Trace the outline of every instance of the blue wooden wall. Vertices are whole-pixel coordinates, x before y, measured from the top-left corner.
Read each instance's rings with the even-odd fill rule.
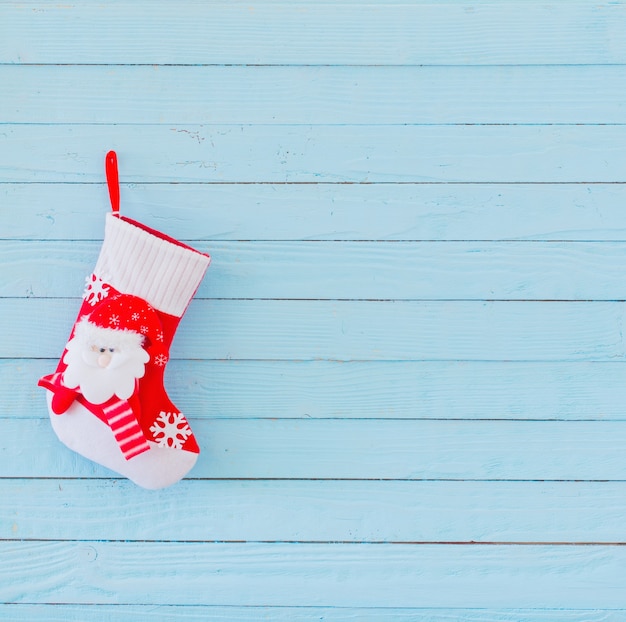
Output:
[[[74,621],[199,620],[244,621],[612,622],[626,620],[626,2],[557,1],[317,2],[111,0],[107,2],[0,1],[0,319],[0,620]],[[123,213],[213,254],[213,264],[178,332],[166,378],[168,392],[190,419],[204,453],[188,479],[164,491],[147,492],[70,452],[54,437],[37,377],[54,369],[77,311],[84,278],[97,257],[108,202],[102,161],[109,148],[119,152]]]

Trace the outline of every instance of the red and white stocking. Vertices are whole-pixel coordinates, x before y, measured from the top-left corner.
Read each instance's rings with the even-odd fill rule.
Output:
[[[76,452],[130,479],[143,488],[157,489],[171,485],[186,475],[196,462],[199,448],[188,421],[168,397],[163,385],[163,376],[171,344],[181,318],[199,285],[210,262],[210,257],[178,241],[119,214],[119,192],[116,156],[110,151],[105,162],[113,210],[106,217],[104,242],[93,273],[87,279],[83,302],[56,372],[40,379],[39,384],[48,390],[48,403],[52,427],[61,441]]]

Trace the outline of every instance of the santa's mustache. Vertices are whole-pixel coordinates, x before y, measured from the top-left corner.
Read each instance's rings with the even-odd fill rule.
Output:
[[[93,350],[88,350],[81,353],[82,361],[91,367],[96,367],[104,370],[108,370],[112,371],[127,363],[132,358],[128,352],[115,350],[111,351],[105,348]]]

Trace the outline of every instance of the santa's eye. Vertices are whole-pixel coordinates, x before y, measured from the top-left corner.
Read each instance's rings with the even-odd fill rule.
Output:
[[[99,348],[99,350],[102,354],[103,353],[106,351],[106,348]]]
[[[115,348],[109,348],[109,352],[112,353],[116,352],[115,351]]]

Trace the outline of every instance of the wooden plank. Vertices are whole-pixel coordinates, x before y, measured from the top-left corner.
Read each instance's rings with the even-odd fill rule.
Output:
[[[626,65],[592,66],[388,67],[218,67],[90,66],[0,65],[0,105],[5,123],[235,124],[338,124],[553,123],[624,123],[626,119],[623,98],[626,87]],[[121,99],[124,107],[116,105]]]
[[[260,542],[356,542],[559,543],[624,543],[623,518],[626,512],[626,483],[540,482],[432,482],[307,481],[184,481],[171,491],[145,491],[126,480],[23,480],[1,479],[0,492],[3,502],[0,512],[1,539],[30,540],[107,540],[144,541],[148,532],[151,540],[167,541]],[[146,526],[147,517],[159,516],[158,522]],[[101,512],[104,499],[110,511]]]
[[[216,242],[198,241],[194,247],[212,253],[212,267],[195,296],[200,299],[229,299],[246,298],[306,300],[310,299],[431,300],[626,300],[622,267],[626,264],[626,243],[520,242],[252,242]],[[8,271],[0,286],[0,297],[71,297],[82,293],[85,278],[94,268],[101,242],[50,242],[0,241],[0,261]]]
[[[466,1],[424,2],[405,4],[390,2],[364,5],[360,2],[255,2],[253,7],[243,2],[184,2],[184,11],[176,5],[156,4],[144,0],[92,4],[60,5],[52,1],[6,2],[3,8],[3,26],[0,38],[0,63],[156,63],[349,64],[538,64],[625,63],[626,51],[623,34],[626,21],[623,2],[516,2],[478,4]]]
[[[626,400],[626,366],[621,362],[541,362],[369,361],[338,362],[334,361],[239,361],[173,360],[167,366],[166,387],[174,402],[192,418],[273,418],[448,419],[623,420]],[[0,359],[0,377],[11,390],[3,392],[0,402],[0,417],[40,418],[43,394],[36,385],[38,378],[56,368],[57,360]]]
[[[0,181],[59,182],[103,182],[103,157],[109,148],[118,151],[122,182],[314,182],[411,182],[449,183],[454,182],[520,182],[549,183],[626,182],[626,126],[488,126],[484,125],[440,126],[307,126],[259,125],[252,126],[104,125],[4,125],[0,136]]]
[[[144,543],[0,542],[0,552],[5,562],[0,570],[0,597],[4,602],[45,603],[209,604],[213,605],[387,607],[535,607],[624,608],[626,601],[626,547],[604,546],[513,546],[377,545]]]
[[[476,609],[390,608],[274,607],[251,607],[196,605],[107,605],[70,604],[56,605],[0,604],[0,616],[10,620],[27,622],[44,619],[48,622],[84,622],[86,617],[92,622],[109,622],[113,619],[131,619],[135,622],[152,622],[159,620],[194,622],[257,622],[261,620],[270,620],[274,622],[318,622],[322,620],[330,622],[378,622],[382,619],[412,622],[449,622],[454,619],[466,622],[621,622],[625,614],[624,609],[587,609],[583,610],[561,609]]]
[[[473,240],[626,241],[626,221],[623,210],[626,199],[626,185],[618,184],[512,184],[304,184],[212,184],[200,187],[194,184],[122,184],[122,209],[128,216],[166,230],[179,239],[196,240]],[[103,179],[92,184],[0,183],[0,200],[6,209],[0,210],[0,238],[19,239],[102,239],[104,214],[109,208],[109,198]]]
[[[349,479],[468,480],[626,480],[624,448],[626,442],[626,422],[575,421],[571,422],[539,421],[341,420],[189,419],[202,450],[198,462],[189,475],[193,478],[228,479]],[[110,478],[113,473],[78,456],[58,442],[48,420],[15,417],[0,420],[0,448],[4,457],[2,477]],[[41,416],[48,416],[43,393],[39,402],[32,407]]]
[[[297,360],[401,360],[424,361],[436,360],[583,361],[620,361],[626,354],[622,333],[625,308],[622,302],[587,302],[383,301],[193,300],[179,328],[171,352],[172,358],[211,359]],[[0,356],[4,358],[54,358],[60,356],[80,306],[80,299],[0,299],[0,315],[12,329],[0,343]]]

